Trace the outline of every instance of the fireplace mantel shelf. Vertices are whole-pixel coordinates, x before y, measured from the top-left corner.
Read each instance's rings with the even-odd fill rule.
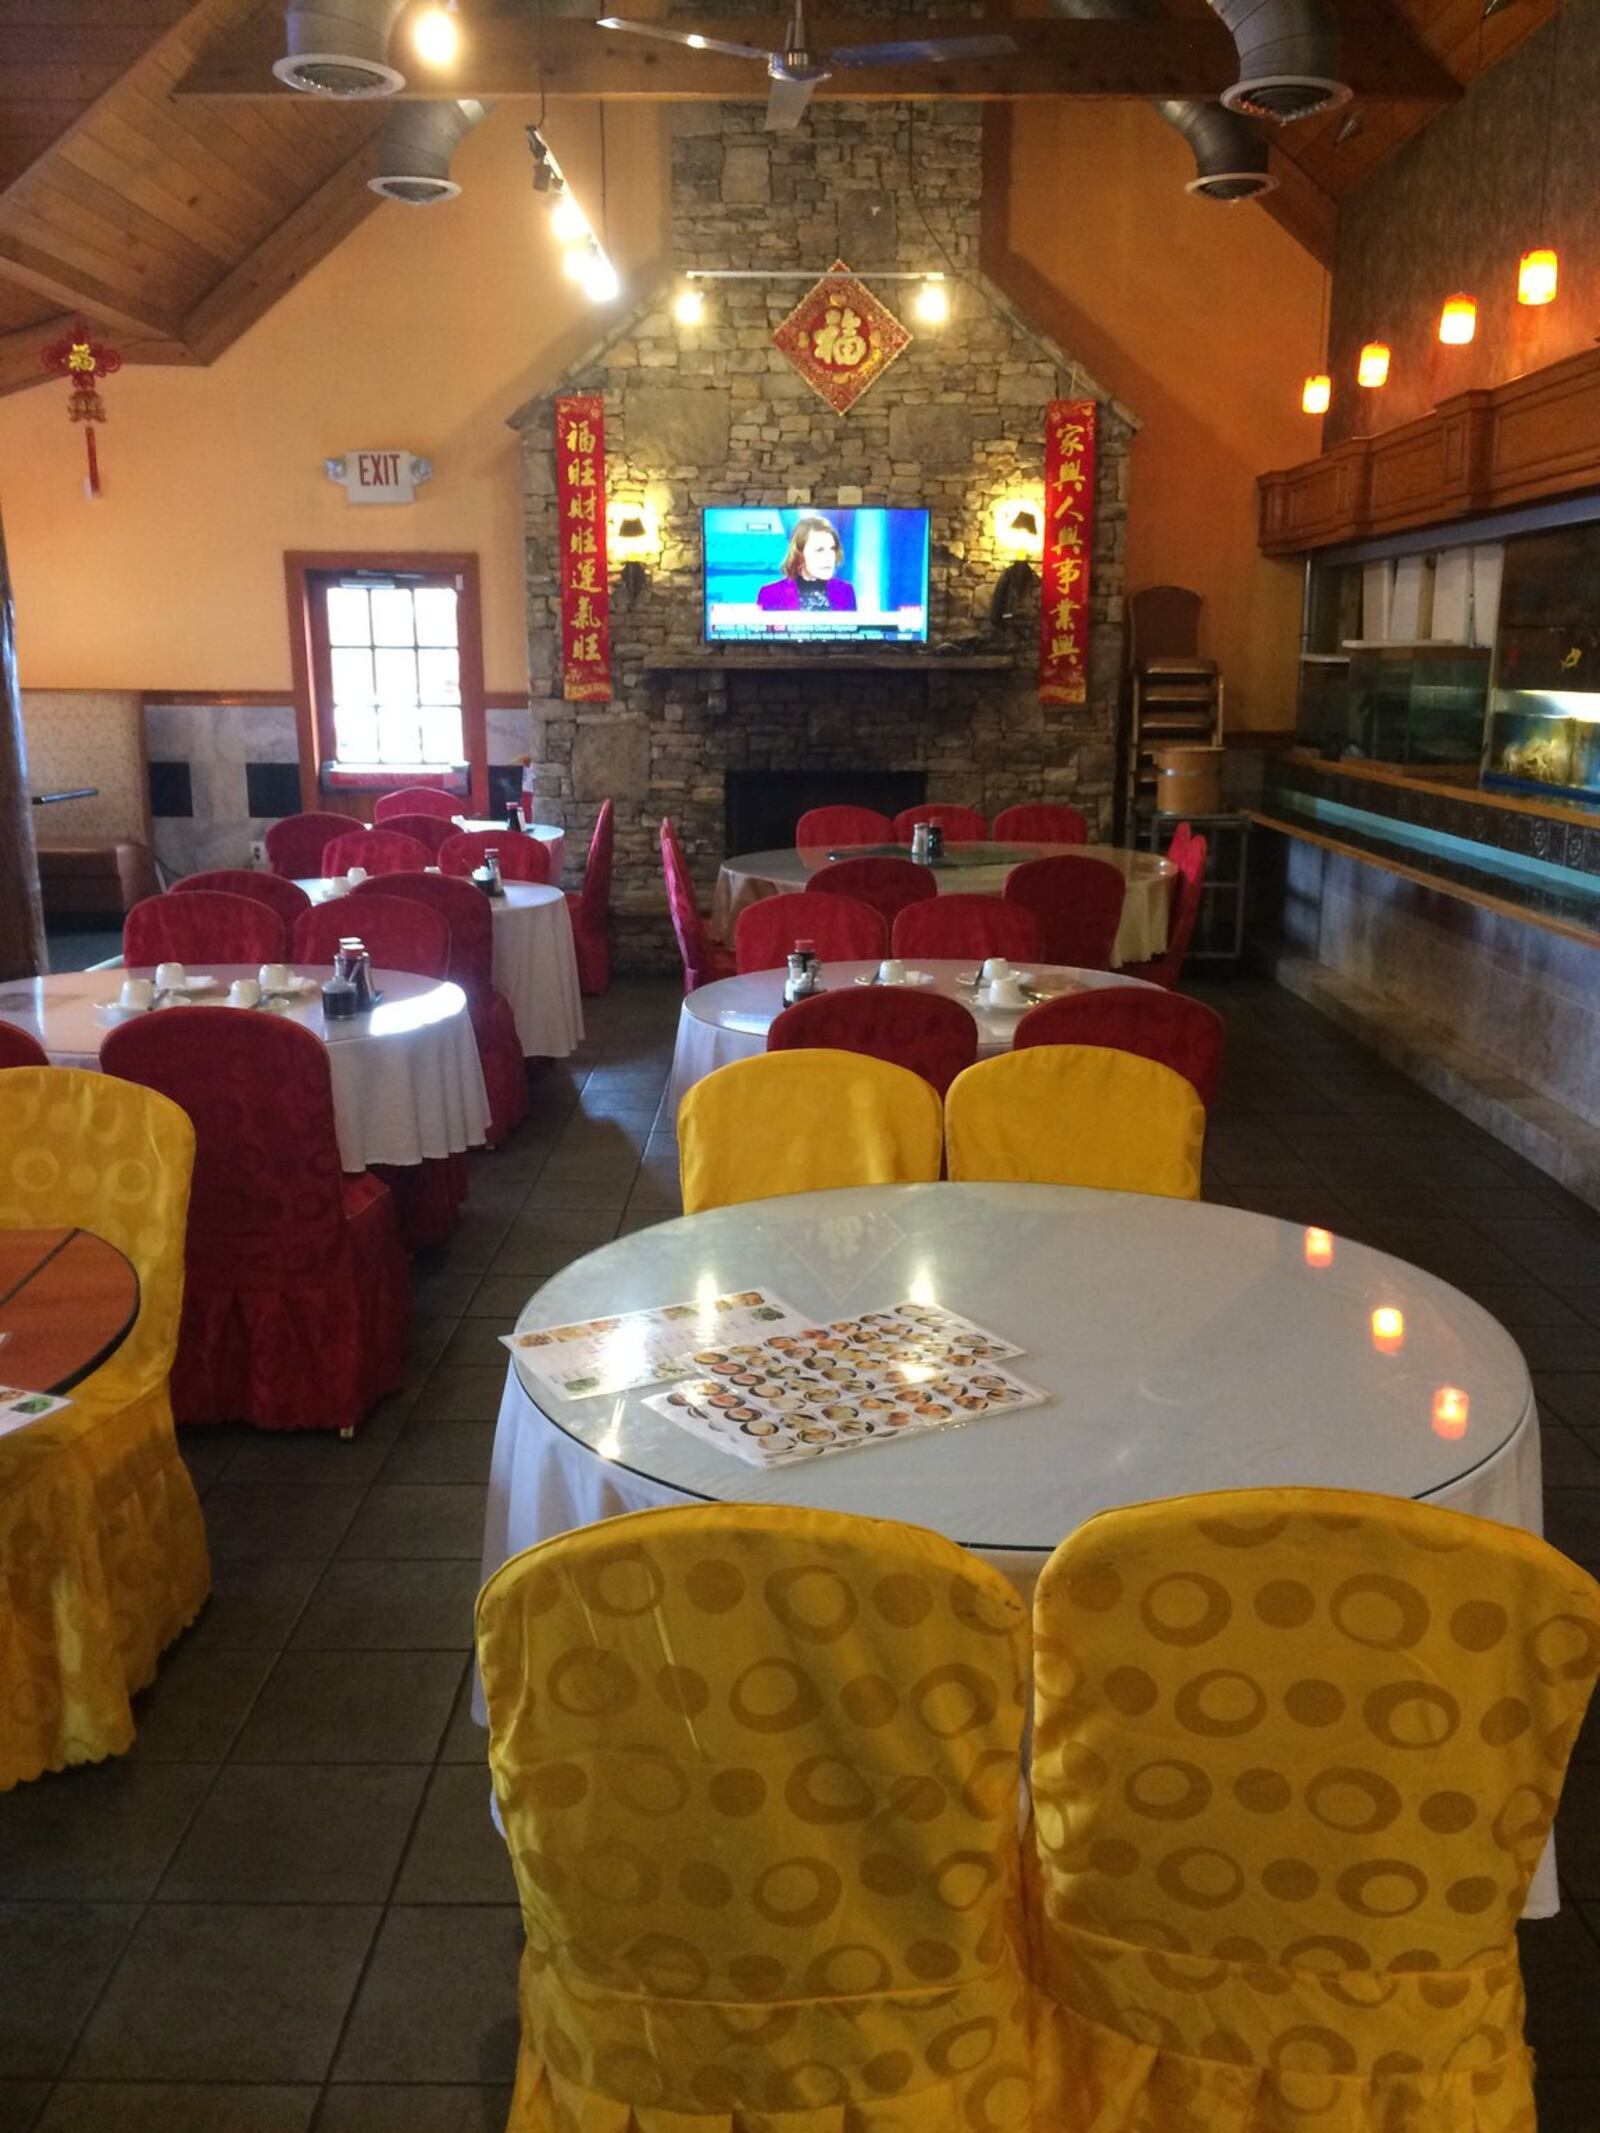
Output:
[[[818,656],[814,649],[754,646],[647,654],[643,663],[646,672],[794,670],[825,672],[830,670],[1003,671],[1016,664],[1012,653],[944,653],[932,650],[895,648]]]

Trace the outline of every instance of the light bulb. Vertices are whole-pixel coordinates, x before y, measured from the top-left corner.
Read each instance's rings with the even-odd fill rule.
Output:
[[[1360,386],[1371,389],[1382,388],[1387,382],[1390,364],[1390,350],[1387,344],[1375,341],[1363,345],[1358,364],[1357,381]]]
[[[1326,374],[1314,374],[1307,377],[1303,385],[1301,405],[1303,411],[1308,414],[1317,415],[1327,413],[1331,400],[1331,377]]]
[[[458,56],[460,39],[454,11],[443,6],[433,6],[426,9],[415,21],[412,34],[413,45],[418,57],[428,65],[440,67],[451,65]]]
[[[1469,344],[1475,338],[1477,310],[1476,301],[1469,295],[1459,293],[1450,297],[1442,307],[1437,329],[1437,338],[1441,344],[1456,346]]]
[[[556,200],[551,212],[551,227],[557,238],[565,244],[574,244],[589,234],[586,216],[568,191],[563,191]]]
[[[679,291],[673,303],[673,315],[678,323],[685,326],[694,326],[700,324],[704,315],[704,295],[698,288],[690,284]]]
[[[567,277],[580,284],[584,283],[589,273],[595,250],[592,238],[570,245],[562,254],[562,270]]]
[[[1552,248],[1537,248],[1525,252],[1519,261],[1517,301],[1524,306],[1539,306],[1555,300],[1558,284],[1558,256]]]
[[[915,315],[926,324],[942,324],[949,318],[949,300],[947,287],[943,280],[931,277],[922,283],[913,305]]]
[[[597,250],[589,260],[580,281],[583,291],[590,301],[597,304],[609,303],[619,295],[621,286],[616,270],[604,253]]]

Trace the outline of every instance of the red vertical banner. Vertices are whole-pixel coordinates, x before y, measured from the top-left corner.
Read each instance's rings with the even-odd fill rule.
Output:
[[[555,404],[556,477],[560,535],[560,592],[562,651],[562,695],[568,701],[609,701],[612,696],[606,532],[606,495],[603,397],[598,394],[559,397]]]
[[[1076,704],[1086,701],[1089,628],[1090,557],[1092,548],[1097,404],[1092,400],[1051,400],[1046,411],[1045,526],[1041,571],[1040,700],[1047,703]]]

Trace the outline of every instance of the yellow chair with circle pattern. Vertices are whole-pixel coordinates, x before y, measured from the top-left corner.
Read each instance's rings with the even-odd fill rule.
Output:
[[[167,1387],[181,1313],[185,1236],[195,1132],[181,1108],[155,1093],[97,1073],[46,1066],[0,1072],[0,1229],[82,1227],[111,1242],[133,1263],[140,1281],[139,1317],[116,1353],[70,1392],[71,1406],[0,1439],[0,1767],[0,1790],[52,1770],[126,1751],[135,1736],[129,1698],[154,1679],[159,1654],[197,1614],[210,1590],[209,1560],[199,1502],[177,1447]]]
[[[682,1197],[685,1213],[772,1196],[843,1187],[936,1181],[940,1173],[942,1116],[938,1094],[918,1073],[866,1054],[820,1048],[767,1053],[720,1068],[692,1087],[680,1104],[677,1123]]]
[[[1206,1111],[1189,1080],[1164,1064],[1102,1046],[1037,1045],[980,1061],[960,1074],[947,1090],[945,1124],[948,1173],[951,1180],[1049,1183],[1197,1199],[1200,1189]]]
[[[1017,1822],[1028,1671],[1026,1606],[1005,1580],[940,1536],[905,1526],[796,1508],[712,1506],[635,1513],[559,1537],[511,1559],[479,1594],[476,1639],[490,1722],[490,1768],[519,1886],[526,1938],[521,1974],[522,2043],[510,2128],[520,2133],[1025,2133],[1032,2108]]]
[[[1402,1500],[1333,1490],[1264,1489],[1147,1504],[1095,1517],[1053,1554],[1035,1591],[1034,1855],[1030,1862],[1034,1973],[1046,2009],[1038,2033],[1039,2124],[1075,2133],[1534,2133],[1535,2119],[1515,1931],[1600,1661],[1600,1586],[1528,1532]]]

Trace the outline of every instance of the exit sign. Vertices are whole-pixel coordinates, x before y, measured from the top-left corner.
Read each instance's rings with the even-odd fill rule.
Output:
[[[346,488],[347,501],[357,504],[407,504],[413,501],[416,487],[433,478],[433,462],[404,450],[386,449],[361,449],[324,461],[326,475]]]

